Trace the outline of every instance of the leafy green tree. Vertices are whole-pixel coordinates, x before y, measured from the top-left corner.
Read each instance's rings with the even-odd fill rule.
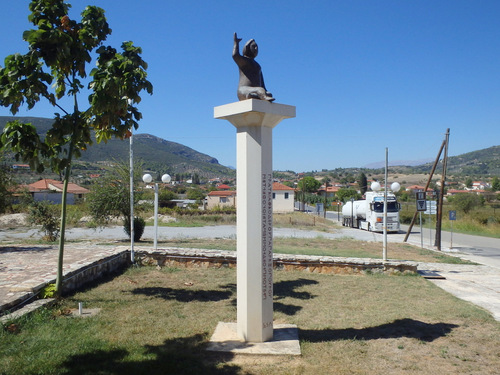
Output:
[[[162,207],[166,207],[170,205],[170,201],[176,199],[178,199],[178,195],[173,191],[169,189],[165,188],[161,188],[163,189],[159,189],[158,196],[159,206]]]
[[[71,5],[61,0],[32,0],[29,5],[30,14],[28,18],[35,28],[23,32],[23,39],[30,45],[27,54],[16,54],[5,57],[5,67],[0,69],[0,105],[10,108],[14,115],[25,102],[31,110],[42,98],[60,111],[55,114],[53,127],[41,138],[33,125],[14,121],[7,124],[0,140],[0,147],[11,147],[17,160],[21,159],[38,172],[43,171],[46,163],[55,172],[64,174],[61,213],[61,230],[57,271],[56,294],[60,294],[62,287],[62,273],[65,233],[67,187],[71,172],[72,159],[79,156],[92,143],[91,134],[93,129],[98,142],[109,140],[113,137],[124,138],[128,137],[132,128],[138,128],[138,121],[142,116],[134,104],[141,102],[140,91],[152,92],[152,85],[146,78],[147,65],[140,56],[141,50],[130,42],[123,42],[121,52],[110,46],[102,45],[111,32],[102,8],[88,5],[81,14],[80,22],[69,18],[68,12]],[[81,97],[88,98],[87,109],[81,109]],[[90,63],[97,65],[88,73]],[[92,63],[93,52],[97,62]],[[64,107],[69,102],[69,108]]]
[[[124,226],[130,222],[130,185],[129,168],[128,164],[119,162],[113,168],[109,168],[106,174],[94,181],[86,198],[87,205],[91,216],[97,225],[105,225],[113,218],[125,218]],[[134,163],[134,181],[139,181],[142,175],[140,163]],[[134,205],[141,199],[141,194],[134,193]]]
[[[454,196],[452,201],[453,205],[456,209],[461,211],[466,214],[475,208],[480,207],[484,203],[484,199],[480,199],[482,198],[476,194],[472,193],[462,193]]]
[[[407,191],[402,187],[399,192],[396,193],[396,194],[398,197],[399,201],[404,202],[409,202],[410,200],[410,193]]]
[[[200,179],[198,174],[196,172],[193,176],[192,181],[193,184],[199,185],[200,183]]]
[[[15,184],[13,180],[10,172],[10,168],[6,165],[0,163],[0,213],[5,213],[10,206],[12,202],[11,197],[12,199],[12,189],[14,188]]]
[[[195,188],[192,188],[188,190],[186,194],[187,199],[200,201],[204,199],[206,195],[206,194],[203,190]]]
[[[465,186],[468,188],[471,188],[473,184],[473,182],[472,178],[468,177],[470,178],[467,178],[465,182]]]
[[[327,176],[325,177],[321,180],[322,185],[323,184],[325,184],[326,187],[329,183],[330,185],[331,179],[331,178]]]
[[[298,188],[302,191],[308,193],[315,193],[320,188],[321,184],[321,182],[310,176],[308,176],[301,179],[298,183]]]
[[[311,176],[306,176],[299,181],[297,186],[299,191],[296,195],[296,200],[302,202],[302,206],[301,210],[305,208],[305,202],[307,201],[311,202],[311,198],[308,199],[305,197],[309,194],[318,192],[316,191],[321,187],[321,182],[317,180]]]
[[[493,192],[500,191],[500,179],[496,176],[494,177],[493,178],[491,184],[492,190]]]
[[[351,188],[342,188],[337,191],[336,195],[340,201],[345,202],[353,198],[356,200],[360,199],[361,197],[355,189]]]
[[[358,180],[357,180],[360,191],[362,195],[365,194],[368,189],[368,183],[366,175],[365,175],[362,171],[358,177]]]

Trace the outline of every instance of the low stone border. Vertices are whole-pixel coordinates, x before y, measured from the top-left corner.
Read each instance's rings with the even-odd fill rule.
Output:
[[[121,253],[111,255],[92,262],[82,262],[81,266],[74,268],[72,271],[64,273],[63,294],[71,292],[80,288],[86,284],[95,281],[104,276],[114,273],[130,264],[130,252],[128,249],[120,252]],[[37,302],[36,298],[40,291],[49,284],[54,284],[57,280],[54,278],[44,281],[37,285],[29,287],[21,284],[17,289],[15,298],[0,306],[0,313],[4,313],[10,310],[19,311],[18,306],[29,306]],[[33,298],[35,302],[28,302]]]
[[[317,256],[274,254],[273,264],[275,269],[286,270],[297,270],[316,273],[337,274],[349,275],[375,273],[396,274],[417,274],[417,263],[404,261],[398,262],[391,261],[387,262],[377,259],[349,258]],[[157,250],[148,249],[144,247],[138,247],[135,252],[135,258],[138,264],[142,265],[166,267],[217,268],[225,267],[236,268],[236,252],[232,251],[197,249],[187,249],[173,248]],[[78,289],[88,283],[93,282],[104,276],[130,265],[130,249],[126,246],[122,246],[123,250],[118,253],[84,265],[66,274],[64,284],[63,292],[67,293]],[[3,312],[16,305],[21,305],[22,301],[34,297],[38,291],[48,284],[54,283],[55,279],[43,283],[22,294],[19,298],[6,305],[0,307]],[[24,310],[16,310],[22,314],[32,311],[32,307],[37,308],[42,302],[35,300],[35,302],[26,305]]]
[[[0,323],[5,324],[12,320],[16,319],[34,311],[40,308],[45,306],[47,307],[51,305],[56,301],[52,298],[47,299],[43,299],[37,300],[11,313],[0,317]]]
[[[67,273],[64,275],[63,292],[64,293],[70,292],[75,290],[90,282],[97,280],[102,277],[116,272],[130,264],[130,251],[125,250],[117,254],[111,255],[96,261],[84,265],[84,266]],[[55,279],[51,282],[55,284]]]
[[[348,275],[374,273],[397,274],[417,273],[417,263],[404,261],[392,261],[384,262],[378,259],[349,258],[322,256],[289,255],[283,254],[274,254],[273,264],[275,269],[290,270],[298,270],[315,273],[338,274]],[[136,259],[140,264],[145,265],[165,267],[196,267],[205,268],[236,267],[236,252],[232,251],[197,249],[172,249],[150,250],[142,248],[137,251]]]

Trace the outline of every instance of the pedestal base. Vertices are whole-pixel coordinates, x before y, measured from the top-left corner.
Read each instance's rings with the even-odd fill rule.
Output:
[[[256,343],[243,341],[239,339],[237,332],[237,323],[231,323],[219,322],[214,333],[211,338],[207,348],[208,351],[227,352],[238,354],[271,355],[301,355],[297,326],[293,325],[282,324],[274,326],[274,331],[273,340],[265,342],[260,342]]]

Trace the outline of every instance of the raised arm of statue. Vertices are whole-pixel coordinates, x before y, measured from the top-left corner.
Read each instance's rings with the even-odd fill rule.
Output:
[[[234,35],[234,39],[233,54],[233,59],[236,56],[241,56],[239,50],[239,43],[242,39],[241,38],[237,38],[237,34],[235,31]]]

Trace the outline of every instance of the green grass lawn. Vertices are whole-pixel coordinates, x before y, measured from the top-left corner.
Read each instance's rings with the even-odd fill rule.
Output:
[[[160,269],[144,267],[129,269],[124,273],[64,299],[55,307],[9,323],[0,332],[0,374],[9,374],[324,374],[497,374],[500,367],[500,324],[482,309],[454,297],[419,276],[390,276],[382,275],[342,276],[280,271],[275,271],[274,304],[274,322],[298,325],[302,357],[278,356],[267,357],[220,354],[205,351],[206,344],[219,321],[236,321],[235,269]],[[86,308],[101,308],[100,314],[89,319],[68,316],[69,309],[76,309],[80,300]]]

